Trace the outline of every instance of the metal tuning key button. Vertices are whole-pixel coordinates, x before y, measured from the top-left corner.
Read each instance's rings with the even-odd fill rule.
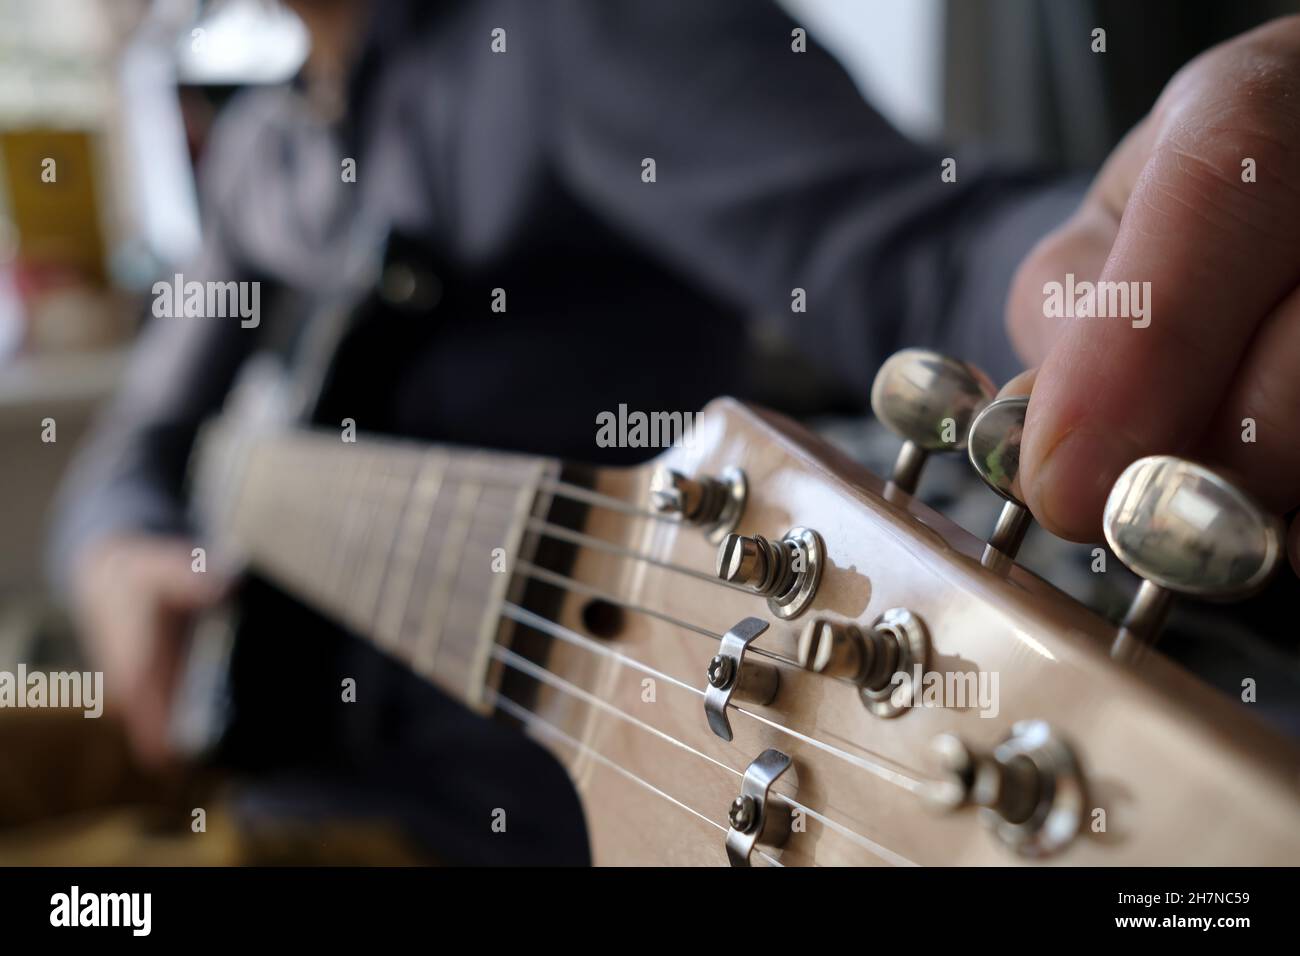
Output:
[[[707,682],[703,700],[706,719],[713,732],[723,740],[732,741],[733,735],[726,709],[733,699],[760,704],[768,704],[775,698],[780,682],[779,670],[775,666],[746,660],[746,652],[750,644],[767,630],[769,625],[760,619],[751,617],[738,622],[722,636],[718,653],[709,662],[706,673]]]
[[[788,840],[792,827],[790,813],[775,806],[776,799],[771,792],[772,785],[785,774],[788,782],[794,783],[795,773],[792,760],[787,754],[775,749],[767,749],[748,765],[742,779],[741,792],[730,805],[728,815],[729,828],[726,834],[725,846],[729,863],[734,867],[747,867],[751,865],[750,857],[756,846],[775,851]]]
[[[744,472],[738,468],[728,467],[716,478],[708,476],[689,477],[678,471],[661,466],[653,473],[649,491],[652,508],[659,514],[678,516],[687,523],[701,527],[710,541],[717,543],[736,528],[744,509],[747,497],[747,481]]]
[[[962,451],[965,447],[967,431],[973,418],[994,396],[996,389],[987,376],[974,366],[928,350],[912,348],[897,352],[885,361],[875,378],[871,394],[871,405],[876,418],[904,440],[890,480],[896,487],[909,494],[915,492],[921,469],[929,453]]]
[[[1032,521],[1032,516],[1022,499],[1018,479],[1021,442],[1028,403],[1028,397],[1008,397],[993,401],[976,416],[969,429],[967,443],[968,456],[973,467],[982,480],[1005,501],[987,545],[983,562],[990,563],[996,553],[1014,559]]]
[[[1151,456],[1137,460],[1120,475],[1108,498],[1102,519],[1106,541],[1122,562],[1144,580],[1121,626],[1111,652],[1113,658],[1132,663],[1155,641],[1174,592],[1222,601],[1245,597],[1262,587],[1273,572],[1283,552],[1282,523],[1224,476],[1204,466],[1171,456]]]
[[[721,580],[742,586],[767,598],[767,604],[772,613],[782,619],[790,619],[802,612],[811,602],[818,588],[825,560],[825,549],[821,536],[810,529],[797,527],[790,530],[780,541],[772,542],[760,535],[750,536],[728,534],[721,544],[717,555],[716,574]]]
[[[1085,780],[1072,747],[1045,721],[1031,720],[1014,723],[1010,734],[989,753],[975,750],[953,734],[940,735],[932,743],[932,751],[939,765],[940,779],[929,784],[923,796],[934,810],[953,811],[968,805],[979,806],[984,823],[1009,847],[1024,856],[1039,857],[1059,851],[1074,839],[1080,829],[1087,803]]]

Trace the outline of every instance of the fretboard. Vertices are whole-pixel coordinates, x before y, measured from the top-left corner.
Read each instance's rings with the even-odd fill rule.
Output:
[[[372,642],[471,707],[486,709],[484,684],[498,627],[499,612],[541,483],[559,470],[556,462],[524,456],[434,447],[359,435],[356,442],[343,442],[337,433],[299,430],[261,439],[245,449],[242,476],[226,517],[233,549],[254,569],[296,597]]]

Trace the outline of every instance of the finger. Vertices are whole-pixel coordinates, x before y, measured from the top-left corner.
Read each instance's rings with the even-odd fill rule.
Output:
[[[1038,368],[1031,368],[1020,373],[1004,384],[998,393],[998,398],[1027,396],[1031,395],[1038,372]]]
[[[1228,468],[1243,481],[1248,489],[1276,513],[1285,513],[1300,505],[1300,423],[1296,419],[1300,406],[1300,288],[1295,289],[1268,318],[1249,345],[1226,396],[1198,446],[1198,455]]]
[[[1068,272],[1080,280],[1096,281],[1100,275],[1118,230],[1119,221],[1093,200],[1086,200],[1079,210],[1060,227],[1040,241],[1018,269],[1009,294],[1006,319],[1007,330],[1017,354],[1028,365],[1038,365],[1046,358],[1064,326],[1063,320],[1045,314],[1043,289],[1048,283],[1061,281]]]
[[[1096,281],[1100,276],[1118,232],[1122,212],[1129,189],[1150,150],[1153,124],[1145,120],[1129,132],[1104,165],[1077,211],[1063,224],[1039,242],[1022,263],[1013,280],[1007,308],[1007,330],[1018,355],[1028,365],[1037,366],[1045,359],[1063,326],[1063,319],[1048,316],[1044,308],[1044,288],[1048,283],[1061,281],[1066,274],[1072,274],[1080,281]]]
[[[1205,429],[1261,317],[1267,315],[1300,276],[1300,194],[1284,182],[1283,171],[1296,168],[1300,152],[1269,132],[1277,119],[1251,106],[1252,98],[1231,89],[1203,89],[1204,99],[1158,140],[1128,202],[1101,280],[1126,284],[1143,308],[1129,307],[1135,318],[1078,318],[1066,325],[1046,361],[1027,416],[1022,472],[1028,503],[1041,523],[1056,534],[1076,540],[1097,540],[1104,500],[1121,470],[1142,454],[1184,452]],[[1240,182],[1242,156],[1260,157],[1256,183]]]

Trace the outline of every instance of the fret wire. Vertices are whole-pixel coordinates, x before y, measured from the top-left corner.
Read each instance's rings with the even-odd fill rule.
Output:
[[[424,614],[424,623],[414,659],[418,668],[424,668],[433,673],[443,629],[443,613],[459,568],[464,538],[468,533],[472,515],[463,515],[464,510],[473,506],[481,488],[480,483],[462,480],[457,496],[451,522],[445,532]],[[452,566],[447,567],[450,553]]]
[[[390,611],[394,647],[401,646],[420,564],[429,540],[433,517],[446,469],[444,456],[437,451],[424,454],[412,491],[415,500],[403,533],[405,549],[409,556],[403,581],[400,585],[401,600],[390,600],[387,606],[396,610]],[[409,545],[414,537],[413,548]]]
[[[357,580],[363,576],[356,569],[356,561],[368,551],[359,545],[356,525],[362,513],[368,518],[362,531],[362,541],[368,541],[373,519],[373,509],[367,503],[364,513],[356,502],[357,498],[370,499],[370,473],[374,468],[374,459],[369,455],[357,463],[351,463],[354,471],[348,499],[355,505],[346,511],[341,534],[341,546],[335,549],[340,555],[330,595],[334,597],[350,592],[346,616],[366,630],[374,624],[371,616],[356,613],[359,600]],[[614,551],[635,560],[643,560],[711,583],[726,584],[694,570],[653,558],[548,522],[540,522],[551,536],[583,543],[609,551]],[[689,629],[715,640],[720,639],[720,635],[664,614],[620,600],[560,575],[554,575],[549,582],[585,591],[603,599],[626,606],[631,610],[657,617],[671,624]],[[543,479],[536,487],[553,487],[558,494],[584,490],[566,483]],[[519,566],[529,570],[531,574],[544,580],[554,573],[523,561]],[[755,647],[754,653],[790,663],[796,662]],[[597,494],[592,500],[602,504],[618,500]],[[464,472],[482,473],[483,468],[471,462]],[[516,479],[508,487],[527,488]],[[534,527],[539,526],[539,519],[532,518],[529,523]],[[297,572],[296,566],[290,565],[292,571]],[[356,489],[359,484],[361,492],[359,496]]]
[[[358,551],[361,539],[365,532],[364,510],[375,461],[365,449],[357,448],[354,453],[358,456],[357,472],[346,503],[345,533],[341,548],[340,559],[342,573],[333,590],[345,619],[350,625],[355,626],[356,588],[359,559]]]
[[[262,510],[268,513],[258,516],[259,525],[269,519],[271,515],[279,516],[286,513],[283,503],[284,495],[283,483],[279,481],[279,471],[274,448],[262,448],[257,451],[257,473],[266,484],[267,491],[259,500]],[[303,583],[303,570],[294,563],[289,535],[280,535],[265,542],[263,549],[268,561],[285,578],[301,587]]]
[[[518,479],[510,474],[490,473],[519,464],[526,456],[506,451],[479,450],[446,445],[440,446],[428,446],[398,439],[367,437],[363,445],[389,452],[397,452],[412,448],[436,448],[446,451],[449,455],[460,453],[469,456],[500,456],[501,461],[486,463],[479,459],[465,466],[466,470],[463,474],[455,474],[457,478],[474,478],[479,484],[520,487]],[[545,478],[538,487],[557,496],[618,512],[631,516],[673,524],[681,523],[675,516],[662,514],[642,508],[621,499],[554,478]],[[333,435],[318,429],[296,431],[297,439],[303,446],[314,445],[323,449],[330,446]],[[541,458],[535,460],[548,462],[554,459]]]
[[[355,475],[357,464],[353,459],[329,469],[325,495],[320,502],[319,508],[322,530],[316,541],[322,552],[322,575],[319,581],[331,584],[339,578],[343,539],[342,526],[345,519],[344,509]],[[326,587],[332,602],[337,592],[331,587]]]
[[[367,549],[367,567],[370,584],[367,589],[368,604],[360,609],[360,616],[368,622],[369,630],[377,635],[381,604],[397,545],[398,530],[407,508],[416,477],[409,459],[393,459],[393,467],[382,487],[380,502],[374,522],[376,543],[379,557]]]
[[[289,471],[294,480],[285,485],[294,488],[294,493],[288,498],[286,510],[291,514],[294,528],[308,551],[296,563],[303,567],[303,577],[310,593],[318,590],[329,569],[330,553],[329,530],[332,524],[327,519],[330,496],[323,491],[333,472],[320,470],[317,461],[319,455],[316,449],[305,447],[295,440],[281,457],[285,463],[281,471]]]
[[[488,690],[492,705],[501,708],[530,727],[557,738],[617,773],[693,815],[718,830],[725,833],[727,829],[689,806],[603,755],[586,744],[577,740],[536,714],[514,701],[494,691]],[[784,866],[763,850],[755,848],[754,852],[774,867]]]
[[[507,648],[497,644],[493,649],[493,655],[504,664],[526,674],[536,680],[608,713],[742,779],[745,772],[736,769],[621,709]],[[785,793],[773,789],[772,795],[793,809],[804,813],[836,831],[892,865],[916,865],[913,861],[806,806]]]
[[[378,452],[371,452],[372,467],[362,490],[360,505],[361,530],[354,549],[355,564],[350,579],[350,611],[355,621],[368,626],[369,622],[366,612],[367,600],[367,586],[374,563],[371,551],[384,490],[387,485],[391,458]]]
[[[312,591],[318,590],[328,566],[321,558],[328,556],[328,547],[321,545],[320,540],[330,525],[322,520],[325,500],[313,483],[306,485],[306,495],[298,486],[311,463],[304,459],[295,441],[276,455],[276,473],[288,477],[281,484],[296,489],[293,495],[278,494],[277,499],[277,510],[287,514],[291,532],[278,536],[290,541],[301,540],[310,552],[296,563],[302,566],[304,578],[313,583]]]
[[[491,653],[500,624],[500,611],[513,575],[507,573],[493,576],[489,597],[484,606],[480,621],[474,664],[467,680],[466,697],[480,703],[486,686]],[[538,462],[534,467],[533,480],[525,484],[515,495],[513,512],[510,516],[501,545],[508,561],[514,560],[520,551],[527,520],[538,497],[537,486],[545,477],[546,465]]]
[[[569,540],[601,550],[621,552],[622,556],[655,564],[715,583],[722,583],[687,568],[660,561],[591,536],[534,518],[529,518],[528,527],[545,532],[554,532],[553,536],[560,537],[568,536]],[[664,517],[650,512],[641,512],[621,501],[562,482],[546,480],[531,487],[538,488],[549,488],[556,496],[575,498],[600,507],[609,507],[625,513],[660,519]],[[362,499],[372,508],[365,513],[373,518],[366,525],[373,524],[374,488],[372,482],[378,456],[350,463],[340,476],[338,467],[322,467],[324,471],[338,479],[338,484],[362,485]],[[520,562],[518,566],[530,570],[539,577],[550,577],[552,585],[559,581],[572,585],[569,590],[585,590],[607,600],[611,600],[631,610],[658,617],[670,623],[716,639],[721,635],[662,614],[624,602],[615,600],[611,596],[600,593],[595,589],[526,562]],[[752,713],[741,708],[736,708],[738,712],[745,714],[771,726],[775,729],[791,734],[817,747],[879,774],[884,768],[875,768],[856,759],[851,755],[785,727],[760,715]],[[264,519],[291,514],[296,522],[312,511],[297,495],[274,495],[273,505],[277,506],[261,510],[270,512],[260,515]],[[301,570],[291,549],[286,550],[289,536],[272,536],[273,561],[286,576],[302,578]],[[357,531],[355,525],[360,513],[355,509],[348,511],[339,536],[346,541],[355,540]],[[494,486],[514,487],[519,489],[521,497],[529,493],[530,485],[526,483],[498,479],[485,482]],[[282,469],[274,467],[276,462],[263,457],[260,463],[266,479],[274,479]],[[338,562],[340,572],[346,573],[349,566],[347,548],[335,549],[342,553]],[[697,693],[698,690],[665,674],[656,673],[658,677]],[[270,480],[266,483],[273,492],[282,490],[281,483]],[[508,612],[511,607],[524,611],[516,605],[507,605],[503,615],[518,619],[519,615]],[[622,655],[615,655],[625,664],[632,665],[633,660]],[[601,652],[609,652],[606,648],[592,643],[592,649]],[[839,825],[828,819],[822,819],[826,825],[838,829]],[[787,663],[794,663],[771,653],[765,655]],[[815,811],[800,807],[816,818],[820,818]],[[485,687],[485,692],[496,696],[494,691]],[[322,504],[334,496],[327,494]],[[318,520],[313,520],[311,525],[323,524]],[[532,627],[536,622],[523,621]],[[763,653],[760,648],[754,648],[754,652]],[[346,495],[345,500],[354,496]]]
[[[340,605],[348,573],[348,556],[354,525],[357,519],[357,511],[354,500],[358,487],[364,482],[366,459],[354,453],[343,467],[344,474],[342,487],[346,489],[342,503],[342,512],[339,517],[331,550],[333,558],[328,586],[326,594],[331,605],[341,617],[345,615],[346,607]]]
[[[604,646],[558,623],[511,602],[506,602],[502,615],[564,641],[614,659],[625,665],[703,697],[704,691],[647,665]],[[731,708],[740,713],[758,720],[777,730],[802,740],[874,775],[914,793],[918,793],[925,787],[925,782],[900,771],[865,759],[810,737],[732,703]]]
[[[517,465],[532,457],[520,453],[446,445],[428,445],[398,438],[365,435],[360,437],[357,447],[368,446],[387,451],[398,452],[413,448],[423,449],[436,448],[446,451],[450,455],[462,454],[469,460],[464,474],[455,474],[456,478],[474,478],[479,484],[508,485],[518,486],[518,481],[512,474],[492,474]],[[680,523],[676,517],[638,507],[630,502],[556,478],[545,478],[538,488],[562,497],[636,517],[675,524]],[[298,429],[293,433],[304,446],[310,443],[329,448],[337,437],[335,433],[319,428]],[[500,461],[488,462],[483,460],[487,456],[498,456]],[[555,461],[539,457],[538,461]],[[474,473],[469,468],[478,469]]]
[[[368,634],[373,632],[375,606],[378,600],[387,553],[392,544],[392,535],[384,533],[389,501],[392,491],[396,461],[395,456],[378,454],[377,458],[379,463],[368,490],[365,505],[364,533],[357,554],[359,562],[355,578],[355,596],[354,616]]]

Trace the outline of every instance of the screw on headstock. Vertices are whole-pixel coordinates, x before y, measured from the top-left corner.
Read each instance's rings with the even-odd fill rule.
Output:
[[[749,796],[738,796],[733,801],[729,809],[728,817],[730,825],[740,833],[748,833],[753,830],[757,822],[756,805],[754,799]]]
[[[710,685],[716,688],[725,689],[732,681],[735,670],[733,662],[730,658],[719,655],[715,655],[711,660],[707,668],[707,679]]]

